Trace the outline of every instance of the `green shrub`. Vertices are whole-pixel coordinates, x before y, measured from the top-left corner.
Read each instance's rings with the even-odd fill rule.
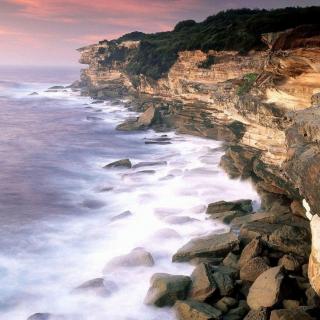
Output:
[[[243,82],[239,87],[237,91],[237,93],[240,97],[241,96],[249,92],[254,84],[258,76],[258,74],[254,73],[249,73],[244,76],[242,80]]]
[[[199,68],[210,69],[210,68],[215,62],[215,57],[211,55],[208,55],[206,59],[198,64],[198,66]]]

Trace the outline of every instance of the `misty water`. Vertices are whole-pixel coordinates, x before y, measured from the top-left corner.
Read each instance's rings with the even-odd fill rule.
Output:
[[[0,319],[25,320],[37,311],[67,316],[65,319],[103,320],[107,319],[134,320],[175,319],[170,309],[157,309],[143,304],[151,275],[157,272],[189,275],[193,270],[189,264],[171,263],[171,258],[175,251],[193,237],[224,231],[226,226],[211,220],[207,220],[204,209],[209,202],[244,198],[259,199],[249,182],[230,180],[218,165],[222,153],[219,142],[175,133],[157,133],[152,130],[132,133],[115,131],[115,126],[134,114],[120,103],[107,102],[92,105],[92,100],[68,89],[57,92],[44,92],[52,85],[67,85],[79,77],[78,69],[50,69],[42,68],[24,69],[1,68],[0,73],[0,292]],[[155,261],[154,267],[129,267],[103,271],[106,264],[114,257],[128,252],[137,247],[142,247],[151,253]],[[88,292],[74,292],[74,288],[91,279],[103,277],[109,293],[103,296]],[[163,161],[158,166],[129,169],[103,169],[104,165],[122,158],[130,158],[133,164],[148,161]],[[170,140],[170,144],[146,144],[146,142],[159,140]],[[113,218],[128,210],[132,213],[119,219]],[[34,91],[39,95],[28,95]]]

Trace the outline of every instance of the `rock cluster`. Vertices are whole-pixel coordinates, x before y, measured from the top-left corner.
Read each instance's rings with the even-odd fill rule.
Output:
[[[260,214],[259,219],[246,219],[242,224],[237,223],[235,228],[230,220],[233,231],[221,234],[215,234],[191,240],[173,255],[173,262],[189,262],[196,263],[195,269],[190,276],[160,274],[156,274],[152,277],[150,290],[147,294],[145,302],[160,307],[173,305],[178,319],[185,320],[205,320],[214,319],[237,320],[284,320],[317,319],[320,311],[320,305],[318,297],[310,285],[307,277],[308,257],[310,250],[310,228],[303,218],[296,216],[294,225],[287,226],[291,216],[286,210],[281,215],[270,211],[265,214]],[[252,213],[251,201],[245,200],[230,202],[221,202],[209,204],[207,212],[210,216],[228,210],[243,210],[244,216],[253,216],[260,213]]]

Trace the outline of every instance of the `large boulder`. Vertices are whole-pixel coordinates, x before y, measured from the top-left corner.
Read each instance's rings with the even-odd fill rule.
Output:
[[[221,212],[233,211],[237,211],[248,212],[246,213],[252,212],[252,200],[248,199],[244,200],[240,200],[227,202],[225,201],[219,201],[214,203],[210,203],[208,206],[206,213],[209,214],[213,214]]]
[[[309,259],[308,274],[310,281],[311,284],[316,293],[320,296],[320,218],[318,215],[314,215],[311,221],[312,241],[312,249],[311,254]]]
[[[146,305],[154,305],[160,307],[168,306],[172,306],[178,300],[183,300],[187,298],[188,293],[191,283],[191,279],[187,276],[177,275],[173,275],[162,273],[157,273],[152,276],[151,281],[151,286],[148,291],[147,295],[144,301]]]
[[[203,303],[193,300],[188,300],[184,301],[178,301],[176,302],[174,307],[178,320],[213,320],[220,319],[222,315],[221,311],[207,304]]]
[[[254,282],[261,274],[270,268],[268,264],[266,262],[262,257],[255,257],[250,260],[245,264],[244,264],[240,270],[240,279],[246,281]]]
[[[189,297],[194,300],[200,301],[204,301],[212,295],[217,290],[217,286],[214,280],[213,275],[213,271],[210,265],[204,263],[200,263],[194,270],[191,276],[192,283],[189,294]]]
[[[129,267],[152,267],[154,264],[154,260],[151,254],[144,249],[142,248],[134,248],[130,253],[116,257],[109,261],[105,267],[103,272],[106,272],[114,270],[118,268]]]
[[[173,262],[178,262],[189,261],[194,258],[201,257],[223,257],[231,251],[239,248],[239,241],[237,235],[231,232],[227,233],[221,234],[215,234],[203,237],[193,239],[177,251],[174,255],[172,259]]]
[[[261,308],[266,308],[271,307],[277,304],[280,300],[280,296],[281,286],[284,276],[282,272],[282,268],[278,266],[279,267],[274,267],[269,269],[264,272],[258,277],[250,288],[247,300],[249,307],[254,310],[258,310]]]

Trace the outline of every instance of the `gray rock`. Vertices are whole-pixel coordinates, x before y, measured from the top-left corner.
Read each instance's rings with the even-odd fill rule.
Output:
[[[234,299],[236,298],[228,297],[224,297],[219,300],[219,301],[214,304],[214,307],[218,309],[223,313],[227,313],[230,309],[238,305],[238,300]]]
[[[187,298],[188,293],[191,283],[191,279],[187,276],[177,275],[173,275],[162,273],[157,273],[152,276],[151,281],[151,286],[144,301],[148,305],[154,305],[160,307],[168,306],[172,306],[178,300],[183,300]]]
[[[112,217],[111,220],[112,221],[116,221],[132,216],[132,212],[128,210],[126,211],[125,211],[118,215]]]
[[[230,310],[229,311],[225,316],[224,314],[223,320],[242,320],[249,310],[248,306],[246,302],[246,301],[243,300],[239,302],[239,306]]]
[[[193,300],[188,300],[184,301],[177,301],[174,307],[177,317],[180,320],[213,320],[220,319],[222,314],[221,311],[207,304],[203,303]]]
[[[73,290],[73,293],[92,293],[96,295],[103,296],[108,296],[112,294],[117,288],[116,284],[110,281],[106,282],[105,282],[103,278],[97,278],[85,282]]]
[[[117,269],[117,268],[130,267],[152,267],[154,264],[154,260],[151,254],[144,249],[142,248],[135,248],[129,253],[125,255],[119,256],[114,258],[108,262],[104,269],[104,272]]]
[[[108,164],[105,166],[103,167],[107,169],[110,168],[131,168],[132,166],[132,164],[130,160],[128,159],[120,159],[122,160],[118,160]]]
[[[165,166],[167,165],[167,161],[152,161],[148,162],[140,162],[132,166],[133,169],[137,168],[146,167],[161,166]]]
[[[217,290],[217,286],[214,280],[213,275],[213,271],[209,264],[201,263],[196,267],[191,275],[192,284],[190,289],[189,296],[191,299],[203,302],[213,294]]]
[[[200,221],[199,220],[186,216],[168,216],[163,219],[166,223],[175,225],[177,224],[179,225],[188,223],[196,221]]]
[[[227,202],[225,201],[219,201],[214,203],[210,203],[208,206],[206,214],[212,214],[220,212],[233,211],[239,211],[248,212],[246,213],[252,212],[252,200],[248,199],[244,200],[240,200]]]
[[[213,278],[219,290],[221,296],[228,296],[232,294],[234,290],[235,285],[234,281],[230,275],[220,272],[216,272],[213,274]]]
[[[233,250],[239,248],[239,241],[237,235],[231,232],[227,233],[221,234],[215,234],[204,237],[196,238],[191,240],[185,245],[176,252],[172,258],[173,262],[189,261],[194,258],[201,257],[224,257],[228,253]]]
[[[223,262],[222,262],[224,266],[230,267],[236,269],[240,268],[239,267],[239,256],[231,252],[229,252],[229,254],[224,258]]]

